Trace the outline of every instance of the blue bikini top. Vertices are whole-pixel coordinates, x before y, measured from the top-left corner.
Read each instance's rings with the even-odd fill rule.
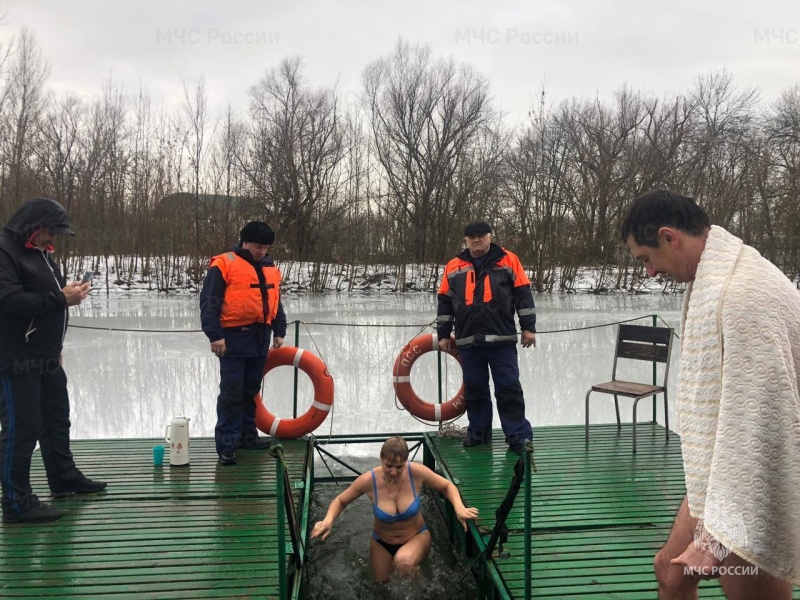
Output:
[[[376,478],[374,469],[370,471],[372,476],[374,497],[373,510],[374,516],[380,521],[386,523],[393,523],[410,519],[416,515],[420,509],[420,500],[413,482],[413,477],[411,472],[410,463],[407,464],[410,485],[414,495],[414,500],[404,512],[393,514],[389,514],[378,507],[378,498]]]

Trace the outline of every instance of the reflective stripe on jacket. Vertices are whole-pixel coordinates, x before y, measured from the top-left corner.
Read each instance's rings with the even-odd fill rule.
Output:
[[[529,280],[517,256],[511,252],[492,244],[480,268],[476,271],[468,249],[447,263],[439,291],[437,315],[437,332],[439,339],[447,338],[455,326],[456,342],[459,346],[501,343],[517,343],[517,333],[514,316],[516,310],[521,329],[535,332],[536,313]]]
[[[213,257],[209,267],[218,267],[226,284],[220,316],[220,323],[223,328],[237,327],[257,323],[263,323],[271,325],[277,314],[280,301],[280,291],[281,273],[275,266],[260,267],[264,277],[263,286],[259,279],[257,268],[249,262],[239,257],[233,251]]]

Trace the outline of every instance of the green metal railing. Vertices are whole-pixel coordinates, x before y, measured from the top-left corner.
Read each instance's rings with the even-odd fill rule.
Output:
[[[280,598],[288,598],[290,573],[288,555],[292,554],[294,558],[294,574],[291,598],[298,600],[302,591],[302,574],[306,557],[304,551],[308,529],[308,509],[315,481],[324,482],[341,479],[333,476],[329,469],[330,477],[315,477],[313,457],[315,449],[327,467],[326,457],[340,464],[357,476],[360,472],[322,447],[332,443],[379,443],[394,435],[402,436],[408,441],[418,442],[409,449],[414,451],[423,446],[423,463],[433,469],[437,463],[444,464],[435,446],[429,439],[429,433],[401,433],[330,435],[322,443],[311,435],[304,470],[304,482],[299,483],[304,487],[301,505],[300,547],[287,546],[284,527],[287,511],[286,503],[285,465],[281,459],[276,461],[278,513],[278,549],[281,568],[280,577]],[[481,558],[476,579],[483,598],[511,600],[511,595],[492,557],[483,556],[487,546],[481,533],[473,522],[469,522],[466,535],[461,529],[450,504],[444,498],[440,498],[442,507],[450,523],[451,542],[459,542],[466,552],[471,543]],[[524,600],[532,599],[532,469],[535,469],[531,452],[525,451],[523,455],[525,477],[523,483],[524,513]],[[437,352],[438,402],[443,403],[443,379],[442,352]],[[294,367],[293,418],[297,418],[298,392],[298,368]],[[294,344],[299,347],[300,337],[300,321],[296,320],[294,324]],[[657,422],[657,396],[652,397],[653,422]],[[653,361],[652,370],[653,385],[657,385],[657,363]],[[657,326],[659,315],[653,314],[631,320],[651,317],[653,326]],[[451,479],[445,470],[442,475],[457,486],[459,481]],[[612,326],[619,323],[609,323],[601,326]]]
[[[524,482],[524,513],[525,517],[524,522],[524,566],[524,580],[525,600],[530,600],[532,597],[532,542],[531,538],[532,534],[532,479],[531,475],[532,467],[532,452],[525,451],[523,454],[524,463],[524,471],[526,475]]]
[[[299,600],[303,591],[303,577],[306,567],[309,524],[309,511],[311,503],[311,498],[313,490],[313,468],[314,452],[313,441],[309,438],[306,448],[303,473],[303,481],[298,483],[298,487],[302,489],[301,500],[298,512],[300,515],[299,537],[300,541],[299,548],[294,549],[299,553],[299,563],[297,573],[294,579],[294,583],[292,597],[293,600]]]
[[[334,481],[338,482],[342,477],[335,477],[327,466],[326,457],[341,465],[353,473],[354,478],[362,473],[324,448],[330,444],[358,443],[382,443],[390,437],[402,437],[409,445],[410,459],[414,458],[418,449],[422,446],[424,433],[418,433],[398,432],[396,433],[366,434],[338,435],[325,436],[324,440],[313,438],[313,445],[329,472],[330,477],[318,477],[314,474],[314,480],[325,483]]]
[[[438,385],[437,387],[438,403],[442,404],[444,400],[442,387],[444,383],[443,372],[443,362],[442,352],[437,352],[437,377]],[[608,327],[637,320],[648,318],[652,318],[652,324],[655,328],[660,317],[656,314],[651,314],[627,320],[603,324],[604,325],[573,329],[577,330],[601,327]],[[293,418],[297,418],[298,414],[298,386],[299,368],[294,366],[293,395]],[[300,327],[301,321],[296,320],[292,322],[294,325],[294,345],[299,347],[300,339]],[[652,398],[652,418],[653,422],[657,422],[657,398],[654,394]],[[653,385],[657,385],[657,363],[653,361],[652,368],[652,379]],[[364,326],[366,325],[333,323],[329,324],[322,323],[317,325],[345,326],[348,325],[354,327]],[[556,330],[550,331],[539,332],[539,335],[546,334],[560,333],[574,330]]]
[[[285,491],[284,477],[286,468],[283,460],[276,460],[276,482],[277,518],[278,550],[279,580],[279,598],[284,599],[288,598],[287,592],[288,588],[288,570],[286,550],[285,531],[286,508],[284,499]]]
[[[307,546],[309,509],[313,487],[313,450],[311,438],[307,443],[302,475],[301,479],[292,484],[280,445],[273,446],[269,452],[275,458],[276,484],[277,523],[279,583],[279,598],[298,600],[303,592],[303,577],[306,565],[306,550]],[[302,489],[299,505],[295,511],[293,489]],[[291,536],[288,544],[286,538],[286,529],[288,523]]]
[[[380,443],[397,434],[387,433],[381,434],[341,435],[326,437],[324,442],[311,437],[310,442],[321,458],[331,458],[352,472],[353,476],[346,479],[353,479],[361,473],[322,447],[331,444]],[[493,560],[482,556],[480,560],[478,581],[483,597],[504,600],[513,600]],[[437,495],[448,521],[451,542],[457,542],[463,547],[467,547],[467,536],[478,552],[482,554],[487,547],[479,530],[473,522],[468,522],[468,532],[464,533],[449,503],[442,497]],[[430,468],[435,468],[436,464],[444,464],[436,448],[429,438],[432,434],[420,432],[412,433],[400,433],[407,441],[412,442],[409,450],[413,453],[421,447],[423,451],[422,462]],[[341,481],[342,477],[316,477],[314,461],[307,461],[309,475],[307,479],[305,498],[310,499],[317,482]],[[281,578],[288,577],[286,573],[289,562],[286,550],[292,547],[286,544],[283,529],[279,529],[279,544],[285,552],[279,556],[282,567]],[[526,532],[530,532],[531,497],[530,477],[525,477],[525,498]],[[279,504],[279,518],[285,518],[286,511],[282,504],[281,486],[282,474],[280,461],[277,461],[279,488],[277,496]],[[302,527],[304,536],[308,529],[308,510],[303,510]],[[301,590],[296,576],[293,599],[298,599]],[[457,486],[458,481],[451,478],[447,470],[442,470],[442,475]],[[530,562],[531,549],[529,542],[526,546],[526,563]],[[530,472],[531,461],[530,457],[525,457],[526,472]],[[527,566],[526,577],[530,576],[530,565]]]
[[[477,579],[478,587],[484,597],[499,598],[503,600],[511,600],[511,597],[503,580],[493,561],[487,559],[484,555],[486,545],[480,532],[474,522],[468,520],[467,524],[469,536],[478,552],[466,558],[482,555],[479,566],[479,575]],[[459,523],[455,516],[449,503],[442,497],[440,500],[450,520],[451,528],[451,543],[454,537],[461,537],[462,547],[467,550],[469,545],[464,538],[457,533],[460,529]],[[430,440],[431,434],[425,433],[426,442],[425,451],[429,457],[427,465],[432,469],[436,463],[444,465],[444,462],[435,446]],[[447,470],[442,470],[441,475],[458,487],[459,481],[451,477]],[[493,590],[492,596],[487,596],[490,586]],[[528,520],[531,514],[528,510]]]

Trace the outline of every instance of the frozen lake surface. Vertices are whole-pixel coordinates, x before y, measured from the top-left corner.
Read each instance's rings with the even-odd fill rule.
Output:
[[[216,419],[215,404],[219,380],[218,363],[200,329],[197,299],[189,298],[122,298],[94,296],[73,310],[63,356],[72,402],[73,438],[160,437],[172,416],[189,416],[192,436],[212,436]],[[429,294],[388,294],[384,295],[284,296],[284,304],[289,321],[300,320],[299,343],[295,343],[295,327],[291,322],[286,343],[300,346],[322,357],[335,381],[335,409],[315,435],[435,430],[435,426],[420,423],[397,406],[391,381],[392,364],[404,345],[435,320],[436,298]],[[616,328],[610,327],[564,332],[655,313],[673,327],[679,326],[681,295],[537,295],[538,348],[524,349],[518,345],[522,385],[525,393],[527,416],[534,426],[583,423],[584,395],[591,384],[610,379]],[[271,411],[284,419],[292,416],[293,368],[283,366],[271,372],[264,381],[262,395]],[[436,353],[425,354],[415,363],[411,381],[419,396],[436,402]],[[613,398],[600,395],[593,403],[592,422],[614,421]],[[446,399],[460,387],[460,366],[447,356],[442,367],[447,379]],[[302,415],[314,395],[309,378],[300,372],[298,410]],[[670,394],[674,405],[679,345],[674,344]],[[651,366],[644,364],[622,375],[650,378]],[[630,400],[621,399],[622,419],[630,420]],[[650,402],[642,403],[641,419],[648,418]],[[466,416],[455,423],[466,426]],[[109,330],[159,330],[154,332]],[[496,413],[494,427],[500,427]]]

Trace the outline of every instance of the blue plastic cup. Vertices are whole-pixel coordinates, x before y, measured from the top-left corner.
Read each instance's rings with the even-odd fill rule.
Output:
[[[162,445],[155,445],[153,448],[153,460],[154,466],[162,466],[163,462],[165,447]]]

